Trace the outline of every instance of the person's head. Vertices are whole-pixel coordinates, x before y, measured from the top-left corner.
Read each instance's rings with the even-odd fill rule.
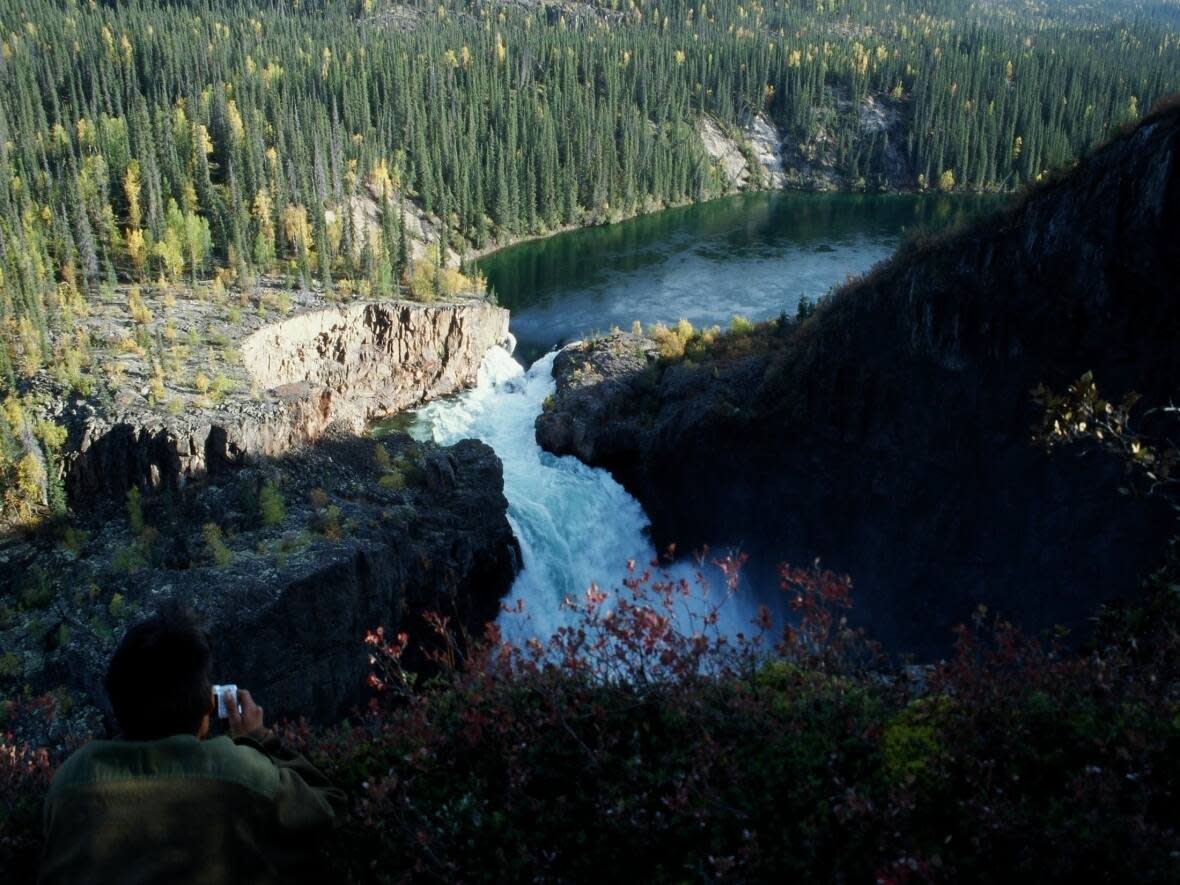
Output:
[[[106,675],[105,686],[119,724],[125,736],[132,740],[152,740],[179,734],[204,735],[212,708],[212,687],[209,677],[211,654],[208,636],[191,613],[177,605],[167,605],[155,615],[129,628],[112,658]]]

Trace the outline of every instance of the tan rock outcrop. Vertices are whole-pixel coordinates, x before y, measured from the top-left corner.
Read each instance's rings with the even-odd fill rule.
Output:
[[[782,188],[786,180],[782,152],[782,136],[775,125],[763,114],[758,114],[745,125],[743,132],[751,151],[761,168],[762,186],[775,189]]]
[[[362,304],[304,314],[257,330],[244,341],[240,351],[247,371],[261,388],[285,390],[299,384],[328,389],[333,394],[326,407],[352,423],[390,414],[438,396],[444,396],[472,383],[485,352],[508,339],[508,311],[482,303],[438,307],[385,302]]]
[[[481,301],[433,306],[395,302],[364,303],[314,311],[259,328],[240,343],[242,363],[253,384],[253,396],[241,390],[217,404],[169,416],[136,401],[106,411],[90,402],[73,403],[61,418],[74,428],[64,461],[67,490],[76,507],[97,494],[120,495],[133,485],[179,488],[192,479],[226,466],[277,456],[322,437],[332,426],[358,434],[367,422],[474,385],[483,355],[493,346],[508,340],[508,311]]]
[[[741,129],[742,144],[724,132],[715,120],[707,116],[702,117],[698,126],[698,133],[705,152],[718,164],[728,187],[735,190],[757,187],[775,189],[783,187],[786,181],[782,153],[782,138],[776,126],[763,114],[758,114]],[[756,174],[751,173],[750,158],[757,162]]]
[[[712,118],[704,115],[699,122],[698,132],[705,152],[718,163],[729,188],[740,189],[746,185],[750,177],[747,160],[733,139],[729,138]]]

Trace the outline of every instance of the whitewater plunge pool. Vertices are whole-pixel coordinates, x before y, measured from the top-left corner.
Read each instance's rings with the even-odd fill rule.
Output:
[[[523,566],[507,604],[523,600],[527,617],[503,615],[500,623],[508,637],[546,636],[567,619],[562,599],[583,594],[592,582],[605,589],[619,586],[628,560],[649,561],[655,553],[645,533],[648,521],[640,505],[607,472],[541,451],[534,438],[534,421],[555,385],[551,373],[555,348],[599,331],[688,318],[695,326],[726,325],[735,313],[756,321],[794,312],[803,296],[815,300],[831,288],[888,257],[909,230],[944,228],[996,203],[994,198],[766,193],[742,195],[669,211],[610,226],[575,231],[506,248],[479,262],[501,304],[511,309],[511,329],[518,342],[514,355],[497,347],[485,358],[474,390],[426,406],[414,414],[410,434],[446,444],[474,436],[490,445],[502,459],[510,522],[523,550]],[[744,588],[722,608],[721,630],[732,633],[747,629],[759,602],[773,602],[775,595]],[[697,599],[685,602],[683,626],[690,628],[706,604]],[[724,593],[721,575],[707,574],[714,599]]]

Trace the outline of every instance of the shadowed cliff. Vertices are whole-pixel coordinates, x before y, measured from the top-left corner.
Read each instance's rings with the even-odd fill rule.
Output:
[[[128,623],[153,612],[161,601],[175,598],[204,617],[213,642],[215,681],[241,684],[265,699],[269,714],[332,721],[365,701],[369,662],[364,633],[381,626],[392,635],[407,629],[419,639],[431,635],[422,615],[435,611],[474,637],[499,614],[499,600],[511,585],[521,556],[507,519],[501,464],[490,447],[470,439],[446,448],[414,442],[403,433],[386,436],[379,447],[371,439],[335,434],[313,446],[187,485],[181,493],[137,497],[133,505],[102,501],[77,521],[68,545],[50,537],[8,538],[0,545],[0,596],[23,603],[0,623],[0,643],[9,659],[5,686],[15,677],[34,694],[65,685],[71,693],[76,718],[107,707],[101,681],[112,652]],[[146,526],[137,535],[126,525],[130,508]],[[417,641],[411,659],[419,664],[424,643]]]
[[[558,395],[537,423],[542,446],[610,469],[646,506],[657,544],[739,544],[753,556],[755,578],[770,586],[772,563],[822,558],[827,566],[849,572],[857,583],[857,617],[894,648],[931,656],[950,646],[950,628],[983,602],[1033,629],[1060,623],[1078,629],[1101,601],[1131,593],[1144,573],[1159,565],[1171,523],[1164,509],[1119,493],[1123,466],[1101,453],[1067,450],[1051,457],[1030,443],[1039,412],[1029,393],[1040,382],[1058,390],[1090,370],[1105,397],[1137,389],[1147,405],[1164,403],[1180,382],[1180,282],[1180,108],[1161,111],[1005,211],[961,231],[905,246],[894,259],[832,296],[809,321],[728,337],[678,365],[656,360],[644,340],[618,336],[562,353],[557,362]]]

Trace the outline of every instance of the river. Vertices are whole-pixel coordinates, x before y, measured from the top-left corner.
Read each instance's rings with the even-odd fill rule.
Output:
[[[506,604],[523,601],[525,615],[505,614],[499,621],[507,637],[546,636],[570,618],[562,600],[579,596],[594,582],[607,591],[620,585],[629,559],[644,563],[656,555],[644,532],[648,521],[640,505],[607,472],[540,450],[532,428],[545,398],[555,390],[551,372],[554,348],[593,333],[630,327],[633,321],[672,323],[683,317],[697,325],[726,324],[735,313],[756,321],[795,311],[802,297],[812,299],[888,257],[909,229],[938,228],[958,222],[996,201],[983,198],[878,195],[745,194],[668,211],[609,226],[575,231],[506,248],[479,262],[500,302],[512,310],[511,329],[518,342],[514,355],[498,347],[486,356],[475,389],[421,408],[409,427],[414,436],[447,444],[473,436],[491,445],[503,462],[509,519],[523,550],[523,566]],[[720,630],[729,634],[747,630],[758,604],[776,597],[745,587],[720,607]],[[724,592],[721,573],[706,567],[709,599],[697,592],[677,603],[681,627],[692,631]],[[691,578],[693,569],[680,563],[672,574]]]

